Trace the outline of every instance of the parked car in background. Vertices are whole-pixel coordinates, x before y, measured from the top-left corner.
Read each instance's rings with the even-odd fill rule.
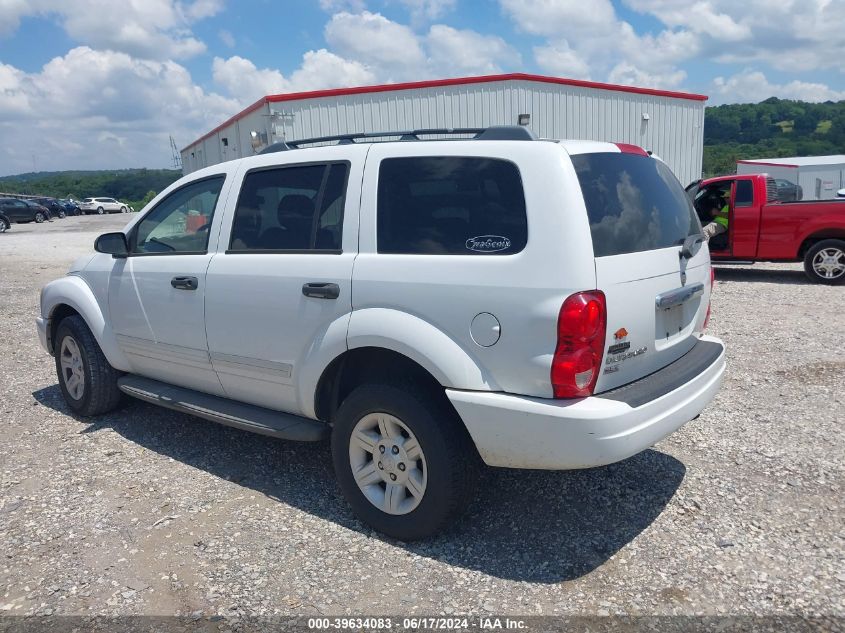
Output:
[[[709,246],[713,263],[750,264],[757,261],[803,262],[806,275],[814,282],[834,285],[845,283],[845,199],[801,201],[782,201],[779,197],[779,188],[774,179],[766,174],[743,174],[702,180],[689,186],[688,190],[694,201],[695,208],[702,222],[711,221],[707,214],[709,202],[715,195],[729,204],[729,222],[727,231],[710,239]]]
[[[559,470],[595,467],[621,460],[646,449],[697,416],[717,394],[725,366],[725,345],[705,334],[713,279],[708,251],[689,200],[667,166],[636,146],[601,142],[539,142],[523,127],[485,129],[475,139],[357,143],[279,151],[226,162],[191,173],[157,196],[123,231],[99,236],[95,255],[79,259],[70,273],[43,288],[37,325],[42,346],[54,357],[61,394],[72,412],[88,416],[111,412],[123,394],[279,439],[310,441],[331,438],[334,469],[343,492],[358,517],[380,531],[402,540],[430,537],[467,506],[480,462],[499,467]],[[414,132],[385,135],[416,138]]]
[[[111,213],[124,213],[128,212],[127,206],[113,198],[103,197],[98,197],[94,198],[85,198],[80,205],[80,209],[83,214],[90,214],[94,213],[98,214]]]
[[[786,179],[774,179],[777,189],[778,199],[783,202],[794,201],[799,201],[803,199],[803,190],[801,186]]]
[[[81,213],[79,206],[77,202],[71,199],[62,199],[58,202],[65,208],[67,215],[80,215]]]
[[[19,223],[36,222],[40,223],[50,219],[49,212],[46,208],[40,205],[19,199],[9,198],[0,198],[0,211],[12,222]]]
[[[53,217],[54,215],[48,207],[38,202],[28,199],[22,201],[29,206],[37,211],[43,211],[46,215],[46,219],[51,222],[53,221]]]
[[[59,203],[59,201],[53,198],[45,197],[37,198],[32,201],[43,206],[48,209],[52,217],[57,217],[62,219],[67,215],[67,211],[64,206]]]
[[[4,233],[11,228],[11,220],[4,213],[0,212],[0,233]]]

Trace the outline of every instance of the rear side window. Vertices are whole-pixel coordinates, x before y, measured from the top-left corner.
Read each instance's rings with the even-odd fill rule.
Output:
[[[385,159],[380,165],[377,208],[378,252],[399,254],[464,255],[506,255],[519,252],[526,246],[527,224],[525,201],[521,178],[517,167],[509,161],[477,157],[409,157]]]
[[[669,168],[662,162],[649,157],[626,153],[591,153],[571,156],[580,183],[588,214],[595,257],[615,255],[659,249],[682,244],[687,236],[701,233],[701,227],[688,196]]]
[[[748,207],[753,205],[753,183],[749,180],[737,180],[736,185],[735,200],[734,207]]]
[[[244,180],[234,218],[229,250],[233,252],[274,251],[341,251],[343,211],[349,163],[334,163],[292,166],[260,170],[249,173]]]

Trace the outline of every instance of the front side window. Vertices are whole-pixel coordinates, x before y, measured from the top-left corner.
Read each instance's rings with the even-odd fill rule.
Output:
[[[221,175],[192,183],[173,192],[163,200],[142,219],[130,237],[130,252],[134,254],[163,254],[206,253],[208,244],[209,231],[216,205],[225,177]]]
[[[517,166],[506,160],[477,157],[409,157],[384,159],[380,165],[377,209],[378,253],[462,255],[507,255],[519,252],[524,248],[527,240],[526,206],[521,178]]]
[[[608,152],[573,155],[572,159],[582,191],[589,220],[595,257],[615,255],[660,249],[683,244],[685,238],[701,232],[700,224],[688,196],[669,168],[661,161],[637,154]]]
[[[331,163],[281,167],[254,171],[245,176],[234,217],[229,250],[236,253],[263,251],[324,251],[339,252],[341,247],[343,212],[349,163]]]

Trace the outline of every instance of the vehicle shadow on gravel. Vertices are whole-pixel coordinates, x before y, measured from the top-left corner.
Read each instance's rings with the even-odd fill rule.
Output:
[[[720,267],[714,264],[716,282],[731,281],[760,282],[768,282],[782,284],[807,285],[811,283],[803,271],[797,270],[785,270],[758,268],[746,268]]]
[[[524,471],[488,468],[484,471],[476,496],[463,518],[441,535],[426,542],[404,543],[380,536],[354,518],[335,484],[328,443],[317,444],[285,442],[233,429],[140,402],[128,401],[121,409],[92,421],[71,415],[56,385],[32,393],[39,403],[90,425],[81,432],[88,435],[108,428],[136,444],[319,517],[425,557],[505,579],[549,583],[575,579],[593,571],[649,526],[663,510],[682,482],[686,469],[679,460],[651,449],[624,461],[602,468],[566,472]]]

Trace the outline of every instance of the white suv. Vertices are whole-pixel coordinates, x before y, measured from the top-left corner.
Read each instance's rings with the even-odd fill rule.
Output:
[[[128,207],[122,203],[112,198],[102,197],[96,198],[85,198],[80,204],[80,209],[83,214],[90,214],[94,213],[98,214],[111,213],[128,213]]]
[[[404,142],[360,142],[373,134],[344,137],[339,144],[308,147],[315,139],[268,148],[277,151],[216,165],[188,175],[157,196],[122,232],[99,236],[95,252],[76,261],[68,275],[43,288],[38,328],[42,345],[55,357],[60,387],[71,410],[82,415],[102,414],[117,407],[122,392],[159,405],[277,438],[315,441],[330,437],[336,476],[355,514],[378,530],[403,540],[425,537],[439,530],[467,504],[479,464],[529,469],[575,469],[609,464],[640,452],[697,416],[718,391],[725,365],[723,343],[705,334],[712,280],[709,256],[696,215],[680,184],[665,165],[637,147],[599,142],[535,140],[525,128],[488,128],[471,139],[412,141],[423,133],[404,133]]]

